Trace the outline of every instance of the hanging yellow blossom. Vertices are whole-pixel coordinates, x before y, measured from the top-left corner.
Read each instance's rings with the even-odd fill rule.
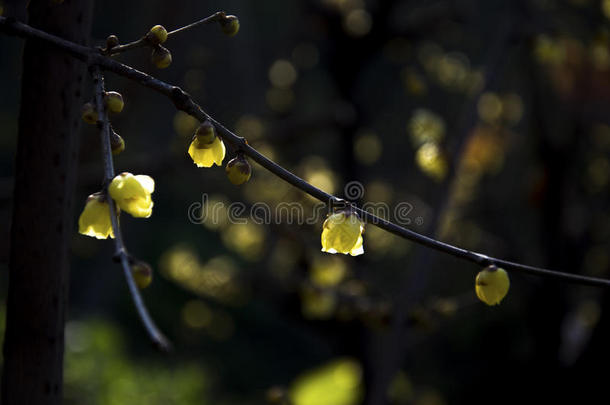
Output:
[[[194,138],[189,147],[188,152],[195,164],[199,167],[210,167],[214,164],[221,166],[226,152],[224,143],[218,137],[214,140],[210,148],[198,148],[198,143],[196,138]]]
[[[329,216],[324,223],[321,237],[322,251],[333,254],[337,253],[348,254],[356,256],[364,253],[362,232],[365,228],[355,212],[339,212]]]
[[[479,299],[488,305],[498,305],[506,295],[509,289],[510,283],[507,272],[503,269],[499,268],[494,265],[490,265],[476,275],[475,286],[476,293]]]
[[[221,139],[216,136],[214,126],[208,121],[204,121],[198,128],[188,149],[188,153],[198,167],[210,167],[214,164],[221,166],[226,152],[225,146]]]
[[[108,190],[110,195],[116,202],[120,209],[125,211],[134,217],[147,218],[151,216],[152,212],[153,202],[150,195],[154,192],[154,181],[151,177],[144,175],[135,175],[125,172],[115,177],[109,186]]]
[[[95,193],[88,197],[85,207],[78,220],[79,229],[79,233],[88,236],[94,237],[98,239],[105,239],[109,237],[114,238],[109,209],[109,206],[104,197],[101,193]]]

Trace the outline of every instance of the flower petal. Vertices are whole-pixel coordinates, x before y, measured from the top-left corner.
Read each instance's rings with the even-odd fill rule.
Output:
[[[350,254],[354,256],[364,253],[362,236],[363,226],[356,214],[347,214],[340,212],[329,216],[323,224],[323,231],[321,237],[322,251],[330,253],[337,253]]]
[[[226,153],[226,149],[224,143],[218,137],[214,139],[211,148],[198,149],[196,146],[196,140],[192,141],[189,147],[188,152],[194,163],[199,167],[210,167],[215,164],[221,166]]]
[[[226,153],[226,149],[224,144],[222,140],[221,139],[217,137],[214,141],[211,149],[213,150],[214,156],[214,160],[216,164],[216,165],[221,166],[224,159]]]
[[[152,213],[152,208],[153,204],[150,193],[154,192],[154,181],[151,177],[144,175],[139,175],[135,176],[130,173],[122,173],[113,179],[109,187],[109,194],[116,202],[120,209],[124,210],[134,217],[139,217],[148,218]]]
[[[155,183],[153,179],[150,176],[146,175],[138,175],[134,176],[148,194],[152,194],[154,191],[155,187]]]
[[[83,211],[79,217],[78,223],[79,227],[79,233],[88,236],[94,237],[98,239],[105,239],[109,237],[114,238],[110,217],[109,206],[107,202],[101,202],[99,198],[90,198],[87,202]]]
[[[200,149],[196,148],[195,141],[192,141],[189,147],[188,153],[197,167],[211,167],[214,163],[213,155],[211,151],[211,148],[207,149]]]
[[[356,256],[360,255],[364,253],[363,244],[363,239],[362,235],[360,235],[356,243],[352,249],[349,254],[352,256]]]

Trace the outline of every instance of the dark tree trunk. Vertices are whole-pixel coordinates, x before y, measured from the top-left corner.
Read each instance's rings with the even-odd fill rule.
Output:
[[[42,43],[28,40],[24,48],[22,86],[12,223],[6,332],[4,344],[4,366],[2,378],[2,401],[4,405],[58,404],[62,403],[62,388],[65,316],[67,308],[69,263],[69,244],[73,231],[73,194],[76,177],[78,144],[77,139],[80,122],[81,88],[87,70],[84,64]],[[90,32],[92,0],[66,0],[60,5],[48,0],[32,0],[28,5],[29,23],[35,27],[82,44],[86,42]]]

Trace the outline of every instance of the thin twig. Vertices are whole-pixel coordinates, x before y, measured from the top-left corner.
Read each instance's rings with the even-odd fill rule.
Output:
[[[149,46],[149,43],[147,42],[145,36],[139,39],[126,44],[118,45],[110,49],[105,51],[106,50],[101,49],[102,53],[112,56],[134,49]]]
[[[244,138],[237,135],[210,116],[182,89],[157,79],[145,73],[101,55],[94,50],[54,36],[22,23],[0,17],[0,30],[23,37],[43,40],[92,65],[97,65],[101,68],[127,78],[166,96],[173,102],[177,109],[181,110],[201,121],[208,120],[214,124],[222,139],[283,180],[315,198],[330,205],[340,203],[342,200],[317,188],[266,157],[248,144]],[[610,287],[610,280],[557,271],[504,260],[461,248],[418,233],[376,216],[359,208],[353,207],[364,221],[398,236],[446,254],[474,263],[479,267],[494,264],[507,270],[517,271],[585,285]]]
[[[173,36],[178,33],[194,28],[200,25],[213,23],[218,21],[226,15],[225,11],[220,11],[198,21],[171,31],[167,35],[168,40]],[[144,37],[126,44],[116,46],[106,51],[102,50],[104,54],[113,56],[133,49],[145,47],[150,45],[145,36]]]
[[[203,24],[208,24],[213,23],[218,21],[226,15],[225,11],[219,11],[214,14],[207,17],[198,21],[169,32],[168,33],[168,38],[176,34],[196,27]]]
[[[170,350],[171,344],[154,323],[148,311],[133,277],[129,257],[122,236],[121,230],[118,221],[116,206],[113,200],[108,193],[108,186],[115,175],[110,140],[110,126],[103,100],[104,94],[104,88],[103,77],[98,67],[92,66],[92,73],[95,90],[96,105],[98,116],[97,124],[100,131],[104,169],[104,191],[109,207],[111,221],[114,235],[115,249],[115,257],[119,259],[122,266],[129,290],[133,299],[134,304],[145,328],[155,346],[164,351]]]

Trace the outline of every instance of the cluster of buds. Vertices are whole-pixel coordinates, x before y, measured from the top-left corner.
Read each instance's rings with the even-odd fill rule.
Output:
[[[134,46],[147,46],[152,49],[151,56],[151,61],[157,68],[162,69],[167,68],[172,62],[172,55],[169,49],[163,46],[170,34],[164,26],[160,25],[155,25],[139,40],[133,43],[121,46],[117,35],[109,35],[106,40],[106,47],[100,49],[103,54],[110,55],[114,53],[118,53]],[[227,15],[223,12],[219,12],[211,19],[206,19],[206,22],[218,22],[223,33],[228,36],[233,36],[237,34],[240,28],[240,24],[238,18],[233,15]],[[199,24],[196,23],[175,31],[179,31]]]
[[[115,226],[118,222],[118,216],[122,211],[136,218],[149,218],[152,214],[153,203],[151,195],[154,191],[155,183],[151,177],[124,172],[113,178],[105,189],[89,196],[78,221],[79,233],[99,239],[115,238]],[[188,151],[197,166],[209,167],[214,164],[221,165],[225,155],[225,145],[217,135],[215,128],[210,121],[206,120],[197,129]],[[169,33],[162,25],[154,25],[135,45],[143,44],[152,48],[151,62],[160,69],[167,68],[172,62],[171,52],[162,45],[167,41]],[[123,96],[117,92],[111,91],[103,93],[103,107],[92,100],[84,104],[81,113],[82,119],[89,124],[101,126],[100,111],[105,118],[107,113],[120,113],[124,107]],[[240,152],[237,157],[228,162],[226,169],[227,176],[233,184],[243,184],[251,177],[251,166]],[[129,263],[134,282],[141,289],[145,288],[152,282],[152,269],[149,264],[129,257]],[[225,35],[234,36],[239,30],[239,20],[234,16],[220,13],[216,19]],[[101,50],[103,54],[110,55],[120,52],[130,46],[122,47],[117,35],[109,35],[106,40],[106,46]],[[113,155],[120,153],[125,149],[125,141],[110,125],[109,139]],[[64,0],[52,0],[58,4]],[[116,218],[110,217],[114,211]]]
[[[144,37],[143,40],[146,44],[152,48],[151,61],[157,68],[163,69],[168,67],[172,61],[172,56],[170,51],[161,44],[165,43],[169,35],[167,30],[161,25],[154,25]],[[226,15],[223,13],[218,18],[221,29],[226,35],[233,36],[238,33],[240,26],[238,18],[233,15]]]
[[[205,120],[199,125],[194,134],[188,150],[189,155],[195,164],[199,167],[210,167],[215,164],[221,166],[227,151],[223,142],[217,134],[214,126],[209,120]],[[235,185],[239,185],[248,181],[253,173],[250,165],[242,152],[238,151],[237,156],[229,161],[225,167],[226,174],[230,182]]]
[[[120,113],[124,107],[124,103],[122,95],[115,91],[104,92],[103,102],[104,100],[104,107],[108,112],[115,113]],[[96,125],[99,118],[95,102],[89,101],[83,105],[81,112],[82,120],[89,124]],[[112,152],[115,155],[120,154],[125,148],[125,143],[122,137],[111,127],[110,130],[110,140]]]
[[[172,56],[170,50],[161,45],[161,44],[165,43],[168,37],[168,31],[161,25],[154,25],[144,37],[144,41],[152,48],[151,61],[157,68],[162,69],[166,68],[172,63]]]
[[[171,51],[161,45],[168,39],[168,31],[162,25],[155,25],[150,29],[146,35],[137,42],[138,45],[145,45],[152,48],[151,59],[152,63],[157,67],[161,69],[168,67],[172,61]],[[106,47],[101,50],[103,54],[110,55],[121,52],[123,47],[127,48],[131,44],[120,46],[119,38],[115,35],[109,35],[106,40]]]

